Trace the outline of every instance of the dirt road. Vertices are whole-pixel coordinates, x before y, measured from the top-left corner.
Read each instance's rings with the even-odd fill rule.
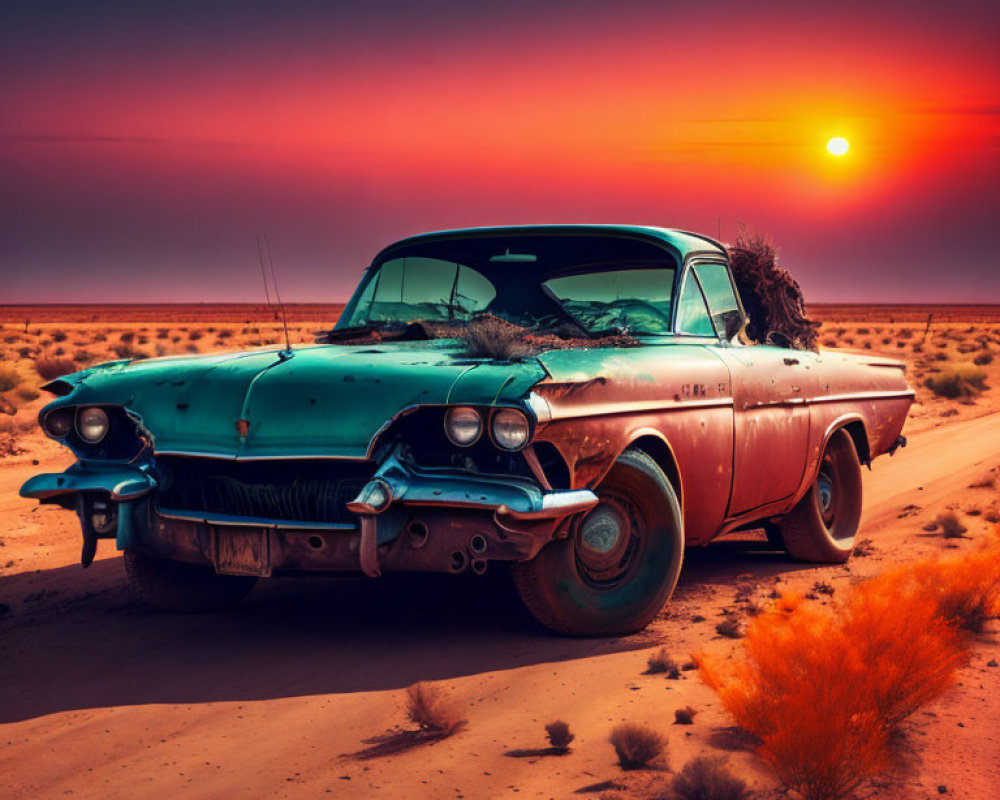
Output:
[[[759,789],[770,790],[773,781],[728,727],[730,723],[710,692],[690,672],[679,682],[642,674],[651,647],[665,646],[679,658],[703,647],[732,647],[714,634],[722,607],[731,606],[737,575],[752,575],[766,592],[775,580],[808,586],[819,579],[843,588],[855,577],[946,548],[945,541],[922,530],[922,524],[949,505],[964,515],[973,538],[986,528],[981,511],[997,501],[996,489],[969,487],[1000,464],[1000,413],[919,432],[896,457],[880,459],[865,477],[864,537],[874,540],[873,554],[842,567],[813,568],[791,563],[748,534],[689,554],[677,594],[651,629],[639,636],[599,641],[566,640],[545,634],[526,617],[499,574],[482,579],[441,577],[282,581],[261,585],[237,611],[200,616],[163,615],[136,607],[125,591],[121,564],[112,542],[105,542],[92,569],[78,567],[79,533],[72,514],[19,500],[15,491],[25,476],[67,463],[54,449],[44,450],[38,467],[23,459],[0,465],[0,565],[0,601],[10,608],[0,619],[0,795],[6,798],[91,797],[235,797],[450,798],[563,797],[619,774],[606,734],[623,719],[650,723],[667,733],[670,764],[677,769],[695,753],[721,750]],[[982,643],[956,689],[913,723],[914,769],[878,791],[878,797],[932,797],[943,784],[952,796],[986,800],[1000,783],[1000,670],[985,665],[999,654],[995,643]],[[403,688],[418,680],[440,680],[467,710],[468,729],[450,740],[388,759],[364,763],[339,757],[360,747],[362,739],[403,723]],[[505,750],[545,746],[543,724],[565,718],[577,736],[571,755],[560,758],[507,758]],[[701,712],[691,728],[672,727],[673,710],[689,703]]]

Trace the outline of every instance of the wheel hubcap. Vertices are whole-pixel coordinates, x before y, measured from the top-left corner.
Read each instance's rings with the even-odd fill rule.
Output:
[[[824,469],[822,469],[817,479],[816,486],[821,515],[825,524],[830,527],[834,521],[835,503],[835,488],[832,476]]]
[[[630,511],[630,505],[613,496],[602,496],[600,503],[579,522],[576,539],[576,556],[578,571],[588,582],[605,586],[616,583],[628,574],[633,566],[634,557],[645,529],[640,519]]]
[[[602,504],[586,517],[580,529],[581,545],[586,549],[598,554],[607,554],[613,550],[622,537],[623,533],[624,522],[615,509]]]

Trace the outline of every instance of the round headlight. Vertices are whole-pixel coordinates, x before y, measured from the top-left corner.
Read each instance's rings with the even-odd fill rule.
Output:
[[[473,445],[481,437],[483,426],[482,416],[472,407],[455,407],[448,410],[445,419],[445,431],[450,441],[457,446],[464,447]]]
[[[513,451],[521,448],[528,442],[530,427],[527,419],[523,413],[514,409],[501,409],[494,414],[492,422],[492,434],[495,444],[504,449]]]
[[[98,442],[105,437],[109,428],[109,422],[107,414],[103,409],[95,407],[81,409],[78,413],[76,423],[77,431],[82,439],[92,444]]]
[[[74,412],[73,408],[61,408],[52,411],[45,415],[42,422],[43,428],[47,435],[53,438],[60,439],[68,435],[72,428]]]

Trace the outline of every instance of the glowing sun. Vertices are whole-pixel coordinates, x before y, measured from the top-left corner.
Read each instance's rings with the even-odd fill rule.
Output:
[[[828,141],[826,146],[829,153],[835,156],[843,156],[848,152],[850,145],[846,139],[842,137],[833,137]]]

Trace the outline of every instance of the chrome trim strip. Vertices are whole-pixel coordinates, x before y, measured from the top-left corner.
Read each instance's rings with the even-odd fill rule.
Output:
[[[682,400],[667,404],[662,401],[639,401],[609,404],[605,406],[600,406],[591,413],[580,413],[581,409],[575,408],[567,409],[568,413],[560,413],[558,409],[553,409],[552,420],[562,420],[583,417],[614,415],[628,413],[657,412],[655,411],[670,412],[701,408],[722,407],[731,407],[735,404],[731,397],[686,402]]]
[[[890,391],[874,391],[854,393],[850,393],[839,395],[827,395],[811,398],[806,401],[809,403],[821,403],[856,400],[893,399],[908,397],[915,397],[915,391],[911,389],[906,390]]]
[[[156,450],[154,454],[158,456],[177,456],[201,458],[234,461],[271,461],[294,460],[330,460],[364,462],[370,460],[366,457],[325,454],[320,455],[314,454],[287,454],[271,456],[253,456],[177,450]]]
[[[217,516],[207,515],[203,512],[193,512],[189,514],[180,511],[156,509],[156,514],[165,519],[177,520],[202,523],[219,526],[264,528],[275,530],[319,530],[352,532],[358,529],[357,525],[350,523],[279,522],[270,522],[258,520],[244,520],[223,515]]]

